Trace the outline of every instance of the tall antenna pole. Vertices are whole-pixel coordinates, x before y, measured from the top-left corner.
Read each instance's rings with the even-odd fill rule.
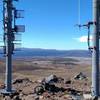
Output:
[[[100,75],[99,71],[100,73],[99,62],[99,44],[100,30],[100,0],[93,0],[93,21],[91,22],[86,23],[88,24],[81,25],[77,25],[80,27],[78,28],[83,27],[87,27],[88,29],[88,45],[89,49],[92,53],[92,95],[94,98],[94,100],[98,100],[98,98],[100,95]],[[91,47],[89,41],[90,43],[90,26],[93,25],[93,36],[92,34],[93,38],[93,47]]]
[[[5,89],[2,91],[1,92],[5,94],[9,94],[14,92],[14,90],[12,88],[12,55],[14,51],[15,47],[15,43],[16,44],[19,44],[18,41],[21,41],[19,40],[14,39],[16,38],[15,35],[19,35],[18,32],[24,32],[25,29],[23,28],[26,26],[22,25],[16,25],[16,19],[20,18],[24,18],[23,17],[21,14],[22,11],[23,13],[23,10],[17,10],[13,5],[13,1],[19,1],[17,0],[3,0],[3,21],[4,33],[3,37],[4,41],[4,47],[3,45],[4,49],[4,53],[6,58],[6,70],[5,79],[6,77],[5,82]],[[17,42],[17,43],[14,42],[17,41]]]
[[[4,40],[5,44],[5,47],[6,51],[5,49],[6,55],[5,54],[6,58],[6,74],[5,78],[6,76],[5,85],[6,87],[5,92],[9,92],[8,93],[12,92],[12,42],[11,38],[13,33],[12,32],[12,0],[4,0],[5,4],[4,6],[7,6],[5,7],[6,9],[5,8],[4,19],[5,17],[4,22],[5,25],[4,25],[6,28],[6,30],[4,30],[5,34],[4,32],[5,36],[5,42]]]
[[[92,60],[92,94],[93,96],[98,98],[99,94],[100,95],[99,91],[100,87],[99,78],[99,42],[100,28],[100,0],[93,0],[93,20],[94,24],[92,25],[94,25],[93,40],[93,45]]]

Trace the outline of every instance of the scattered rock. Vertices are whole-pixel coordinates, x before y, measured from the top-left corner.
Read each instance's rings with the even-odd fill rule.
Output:
[[[5,96],[4,100],[10,100],[12,99],[8,96]]]
[[[40,100],[43,99],[43,96],[39,96]]]
[[[24,79],[17,79],[13,81],[13,84],[15,84],[19,83],[20,84],[24,82],[31,82],[32,83],[32,81],[31,81],[27,78],[22,78]]]
[[[89,100],[92,99],[92,95],[90,94],[83,94],[83,96],[85,100]]]
[[[35,98],[35,100],[39,100],[39,96],[35,96],[34,100]]]
[[[19,96],[15,96],[14,95],[13,100],[21,100]]]
[[[51,83],[59,81],[58,80],[57,76],[55,75],[51,75],[49,76],[44,79],[45,83]]]
[[[45,90],[45,89],[41,84],[40,86],[36,86],[34,89],[34,93],[38,94],[36,95],[41,95]]]
[[[5,84],[1,83],[0,84],[0,89],[4,89],[5,88]]]
[[[76,80],[80,80],[87,79],[86,75],[81,72],[73,78]]]
[[[66,79],[65,84],[71,84],[72,81],[71,80],[67,80]]]
[[[58,82],[60,83],[64,82],[64,79],[62,77],[58,77]]]

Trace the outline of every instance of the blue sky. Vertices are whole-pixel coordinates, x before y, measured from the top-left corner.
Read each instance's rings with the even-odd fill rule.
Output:
[[[22,47],[35,48],[55,49],[67,50],[72,49],[87,49],[87,43],[83,41],[83,42],[79,40],[83,37],[86,37],[87,33],[87,30],[82,28],[82,30],[80,30],[74,25],[78,23],[78,0],[19,0],[20,2],[14,4],[20,9],[24,9],[25,11],[25,18],[23,19],[19,19],[18,22],[20,24],[25,24],[26,28],[26,29],[25,33],[22,33]],[[80,12],[81,10],[80,22],[83,24],[87,22],[92,20],[92,0],[80,0],[81,2],[81,7]],[[0,31],[2,34],[2,28],[0,27]],[[1,11],[0,14],[0,20],[2,19],[1,16]],[[2,25],[0,21],[0,26],[1,26]],[[0,0],[0,5],[1,5],[1,1]],[[0,12],[1,10],[1,6],[0,7]]]

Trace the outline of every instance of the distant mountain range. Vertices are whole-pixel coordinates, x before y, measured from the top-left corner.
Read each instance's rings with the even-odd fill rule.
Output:
[[[46,56],[55,57],[91,57],[91,53],[87,50],[62,50],[48,49],[41,49],[27,48],[23,48],[19,51],[16,51],[14,55],[16,57],[33,57],[37,56],[37,57],[41,56],[42,57],[43,56],[48,57]],[[3,54],[0,54],[0,58],[2,55]],[[1,52],[2,52],[1,48],[0,51]]]

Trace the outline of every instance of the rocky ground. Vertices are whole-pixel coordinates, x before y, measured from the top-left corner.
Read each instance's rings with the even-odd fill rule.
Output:
[[[13,87],[16,91],[15,93],[8,96],[8,95],[5,96],[1,94],[0,96],[0,100],[86,100],[83,98],[83,94],[86,93],[90,93],[91,81],[91,76],[90,78],[91,72],[90,63],[90,59],[82,59],[81,57],[80,61],[78,57],[78,59],[66,58],[68,59],[59,59],[51,58],[47,59],[41,58],[42,59],[37,59],[25,60],[20,62],[18,59],[16,62],[15,60],[13,65],[16,67],[14,67],[13,78]],[[56,76],[56,81],[55,81],[52,83],[50,82],[49,86],[44,86],[46,85],[42,82],[45,80],[49,78],[53,75]],[[3,79],[1,77],[0,88],[2,89],[5,87]]]
[[[57,79],[56,81],[55,81],[47,87],[45,88],[43,84],[42,85],[42,80],[44,79],[33,81],[29,80],[31,79],[25,78],[21,79],[17,79],[13,81],[13,87],[17,90],[16,93],[9,96],[2,97],[4,96],[1,95],[2,100],[81,100],[83,95],[83,93],[89,93],[90,91],[90,86],[89,86],[90,84],[87,78],[79,79],[80,78],[76,79],[66,79],[68,80],[61,78],[63,77],[57,77],[56,75]],[[4,86],[5,85],[1,84],[1,88],[4,88]]]

